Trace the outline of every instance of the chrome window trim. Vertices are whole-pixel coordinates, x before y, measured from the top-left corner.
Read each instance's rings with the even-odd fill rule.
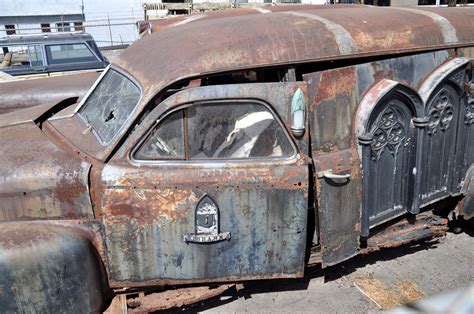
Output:
[[[73,113],[74,114],[76,114],[80,108],[84,105],[85,101],[90,97],[90,95],[96,88],[99,83],[108,71],[110,70],[111,66],[110,64],[109,64],[100,75],[96,80],[92,86],[88,91],[81,101],[76,107]]]
[[[244,164],[265,163],[271,162],[272,164],[279,163],[285,164],[295,161],[299,155],[298,149],[294,142],[293,138],[289,135],[288,131],[277,114],[276,115],[272,107],[264,101],[252,98],[250,99],[240,98],[238,99],[225,99],[204,101],[202,100],[180,105],[172,110],[165,113],[155,122],[145,134],[133,147],[129,152],[128,156],[129,162],[136,166],[145,165],[149,165],[149,166],[166,164],[167,165],[192,165],[221,166],[224,164],[235,164],[240,165]],[[186,159],[186,155],[184,159],[165,158],[158,160],[141,160],[135,158],[135,154],[141,146],[155,129],[170,115],[177,111],[185,109],[195,105],[209,104],[228,103],[230,102],[249,103],[261,105],[267,108],[272,115],[274,119],[282,129],[294,152],[290,156],[280,157],[266,157],[236,158],[232,159],[228,158],[216,159]],[[188,144],[183,133],[183,138],[185,146]]]

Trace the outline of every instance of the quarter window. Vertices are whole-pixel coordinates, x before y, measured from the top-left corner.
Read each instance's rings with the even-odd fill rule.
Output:
[[[136,152],[135,158],[139,160],[156,160],[170,158],[195,160],[212,159],[235,159],[279,157],[290,157],[294,151],[290,141],[280,125],[266,106],[258,103],[220,103],[196,105],[179,111],[167,117],[149,136]],[[179,123],[175,120],[179,117],[185,122]],[[186,144],[187,150],[182,149]]]

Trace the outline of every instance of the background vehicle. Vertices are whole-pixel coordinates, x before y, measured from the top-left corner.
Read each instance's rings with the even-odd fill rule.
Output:
[[[0,70],[11,75],[17,76],[34,75],[42,75],[46,76],[54,74],[57,75],[63,72],[104,69],[107,66],[108,62],[102,54],[93,39],[88,33],[50,33],[46,35],[11,35],[6,37],[0,38]]]
[[[0,276],[4,289],[0,297],[0,307],[10,310],[58,311],[67,307],[94,311],[103,310],[113,293],[134,299],[128,306],[138,308],[153,296],[147,289],[230,283],[247,280],[303,277],[306,265],[320,263],[323,268],[364,253],[444,233],[448,229],[446,216],[435,215],[443,200],[455,205],[469,190],[474,160],[472,105],[472,62],[474,55],[474,10],[453,8],[399,9],[355,6],[351,8],[306,9],[270,8],[269,12],[195,21],[148,35],[124,51],[104,73],[79,104],[76,97],[4,115],[0,120],[0,205]],[[469,215],[474,210],[459,203],[457,216]]]

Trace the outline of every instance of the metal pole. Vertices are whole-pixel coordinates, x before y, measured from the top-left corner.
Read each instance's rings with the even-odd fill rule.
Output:
[[[113,46],[113,42],[111,29],[110,20],[109,14],[107,14],[108,20],[108,24],[109,34],[110,38],[111,46]]]
[[[369,194],[369,190],[370,188],[369,183],[370,171],[369,171],[371,159],[371,145],[373,141],[373,135],[369,134],[366,134],[358,137],[359,143],[362,147],[362,173],[363,189],[362,196],[363,200],[362,204],[361,229],[360,237],[367,238],[370,232],[369,230],[370,226],[369,213],[369,209],[371,206],[371,202]]]

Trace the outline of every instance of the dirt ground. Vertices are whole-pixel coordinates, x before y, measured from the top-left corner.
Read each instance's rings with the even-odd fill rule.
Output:
[[[278,280],[247,283],[241,291],[231,290],[219,297],[187,307],[159,313],[193,312],[216,313],[374,313],[441,293],[468,286],[474,282],[474,232],[468,230],[460,234],[449,233],[444,237],[434,241],[425,241],[393,249],[388,249],[363,256],[359,256],[324,271],[318,268],[311,269],[305,278],[297,280]]]

